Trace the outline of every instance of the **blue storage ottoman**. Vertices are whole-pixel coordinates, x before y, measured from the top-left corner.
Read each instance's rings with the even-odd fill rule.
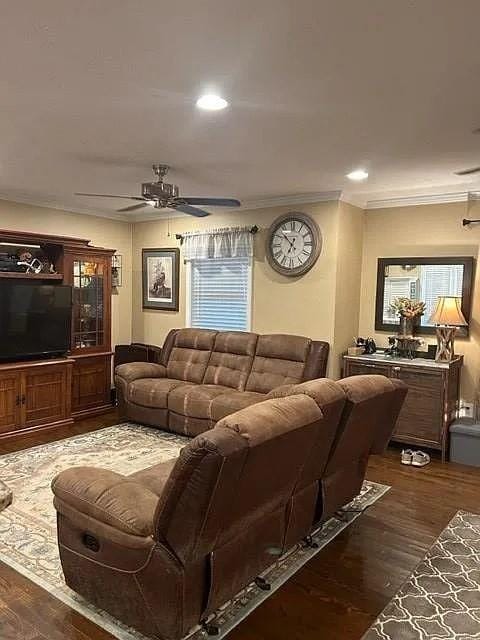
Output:
[[[463,418],[453,422],[450,427],[450,461],[473,466],[480,466],[480,423],[476,422],[473,419]]]

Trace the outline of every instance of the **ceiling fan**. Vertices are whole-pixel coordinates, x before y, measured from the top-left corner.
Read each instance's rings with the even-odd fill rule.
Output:
[[[455,175],[461,176],[474,174],[480,172],[480,165],[476,167],[470,168],[458,171],[455,172]]]
[[[169,165],[161,164],[155,164],[151,167],[156,177],[156,181],[150,182],[142,183],[142,196],[130,196],[103,194],[85,193],[75,193],[75,195],[91,197],[98,197],[119,198],[140,201],[140,204],[132,205],[116,210],[120,212],[130,212],[144,207],[151,206],[157,209],[170,208],[193,216],[202,217],[210,215],[210,214],[196,205],[204,206],[237,207],[241,205],[239,200],[228,198],[184,197],[179,197],[179,189],[177,185],[164,182],[164,179],[169,169]]]

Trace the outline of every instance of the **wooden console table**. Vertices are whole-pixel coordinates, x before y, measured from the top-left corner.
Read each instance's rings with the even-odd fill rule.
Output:
[[[449,426],[455,419],[459,401],[459,392],[461,368],[463,364],[463,355],[448,363],[437,363],[432,360],[420,358],[412,359],[390,357],[380,353],[371,355],[355,356],[344,356],[344,377],[355,375],[378,374],[403,380],[409,389],[405,402],[400,414],[392,440],[412,446],[423,446],[441,451],[443,461],[447,459],[449,442]]]

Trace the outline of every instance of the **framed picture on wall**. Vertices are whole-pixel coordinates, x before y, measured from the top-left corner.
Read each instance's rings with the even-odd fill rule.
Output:
[[[171,311],[178,311],[179,307],[179,264],[180,252],[178,248],[168,248],[164,249],[142,249],[142,272],[143,308]]]

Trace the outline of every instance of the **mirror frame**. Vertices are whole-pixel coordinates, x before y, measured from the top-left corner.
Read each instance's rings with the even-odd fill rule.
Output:
[[[375,331],[386,331],[396,333],[398,330],[398,324],[383,322],[384,289],[385,287],[385,268],[391,265],[398,265],[402,266],[416,264],[414,265],[439,264],[461,264],[464,268],[464,274],[462,286],[462,312],[469,326],[458,328],[457,337],[465,337],[469,335],[470,313],[471,307],[474,267],[474,257],[412,257],[390,258],[378,258],[375,317]],[[415,333],[419,335],[435,335],[436,331],[435,327],[425,327],[419,326],[415,328]]]

